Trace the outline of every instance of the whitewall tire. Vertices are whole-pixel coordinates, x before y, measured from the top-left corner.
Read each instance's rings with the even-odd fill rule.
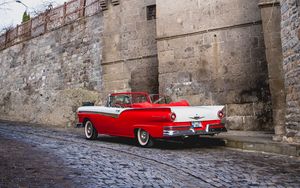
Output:
[[[85,129],[84,127],[85,131],[85,135],[88,140],[93,140],[97,139],[98,135],[98,132],[97,131],[90,120],[87,120],[84,125]]]
[[[138,144],[142,147],[152,147],[154,144],[153,140],[148,132],[142,129],[138,129],[136,135],[137,140]]]

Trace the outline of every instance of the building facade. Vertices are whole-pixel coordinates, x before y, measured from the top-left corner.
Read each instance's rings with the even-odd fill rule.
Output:
[[[33,18],[28,24],[29,30],[22,25],[0,37],[0,75],[1,79],[0,100],[0,118],[5,119],[62,125],[75,123],[76,108],[84,101],[88,100],[101,104],[109,92],[142,91],[171,95],[174,100],[187,99],[193,105],[225,104],[228,128],[234,130],[276,131],[274,139],[280,141],[299,142],[298,138],[300,133],[299,46],[299,0],[293,0],[217,0],[213,1],[195,0],[184,1],[180,0],[76,0],[47,12],[44,17]]]
[[[157,32],[159,67],[159,88],[160,92],[169,94],[176,99],[183,98],[187,99],[194,105],[199,105],[226,104],[227,124],[228,128],[238,130],[272,130],[273,126],[271,120],[271,105],[268,81],[268,74],[261,16],[257,1],[239,0],[219,1],[202,1],[194,0],[188,1],[175,0],[171,1],[157,1],[158,12],[157,19]]]

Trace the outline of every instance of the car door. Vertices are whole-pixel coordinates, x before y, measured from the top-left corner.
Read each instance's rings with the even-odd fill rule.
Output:
[[[96,120],[96,129],[102,134],[108,134],[110,135],[115,133],[115,131],[114,127],[116,123],[116,119],[117,119],[120,113],[120,108],[112,107],[106,107],[102,109],[98,112]]]

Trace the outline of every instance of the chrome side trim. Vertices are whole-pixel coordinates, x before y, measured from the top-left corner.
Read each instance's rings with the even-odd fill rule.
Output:
[[[79,111],[78,113],[95,114],[100,114],[98,115],[108,116],[114,118],[118,118],[119,116],[119,114],[107,113],[103,112],[89,111]]]

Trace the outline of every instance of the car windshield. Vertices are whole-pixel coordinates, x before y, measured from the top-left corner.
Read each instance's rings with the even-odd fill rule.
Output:
[[[168,104],[172,102],[172,99],[168,96],[161,95],[155,94],[151,94],[150,97],[152,103],[155,104]]]
[[[150,102],[147,96],[148,95],[140,94],[116,94],[118,95],[114,95],[110,96],[108,102],[107,106],[112,107],[131,107],[132,104],[148,102]]]

